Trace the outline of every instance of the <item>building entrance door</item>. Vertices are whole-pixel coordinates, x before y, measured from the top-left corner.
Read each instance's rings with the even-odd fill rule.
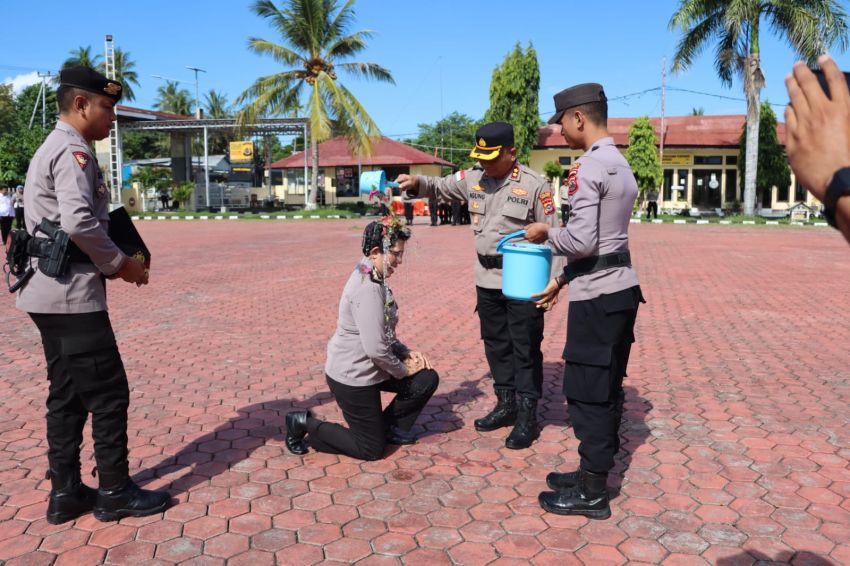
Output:
[[[722,172],[719,170],[693,170],[692,206],[704,209],[709,209],[720,208],[722,199],[721,190],[721,176]]]

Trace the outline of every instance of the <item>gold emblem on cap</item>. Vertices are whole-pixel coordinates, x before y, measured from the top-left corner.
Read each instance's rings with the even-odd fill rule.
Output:
[[[487,146],[487,142],[486,141],[483,137],[478,139],[478,145],[482,147],[486,147]]]
[[[117,83],[109,82],[103,89],[103,91],[112,96],[118,95],[122,91],[122,86]]]

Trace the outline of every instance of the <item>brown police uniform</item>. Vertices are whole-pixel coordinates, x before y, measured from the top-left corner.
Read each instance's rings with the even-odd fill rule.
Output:
[[[40,332],[46,360],[49,385],[46,414],[49,473],[52,484],[46,519],[53,524],[65,522],[93,509],[98,520],[116,520],[124,516],[149,514],[164,510],[169,500],[168,493],[140,491],[129,479],[127,437],[128,382],[107,311],[105,276],[116,274],[127,259],[108,235],[109,193],[91,148],[79,131],[60,117],[55,129],[36,152],[28,170],[24,195],[26,230],[38,239],[45,236],[35,228],[45,219],[59,225],[73,243],[68,273],[51,278],[40,269],[37,258],[29,260],[36,272],[18,292],[16,306],[30,315]],[[73,88],[108,97],[117,102],[122,86],[87,67],[75,67],[61,72],[60,98],[64,89]],[[94,450],[101,490],[97,493],[80,482],[80,450],[85,422],[91,413]]]
[[[520,397],[519,422],[507,445],[516,448],[526,447],[537,436],[535,407],[542,390],[542,354],[540,348],[543,335],[544,311],[530,301],[511,300],[502,295],[502,256],[496,252],[496,245],[502,237],[535,222],[544,222],[555,228],[558,224],[553,194],[549,184],[540,174],[517,162],[503,179],[492,179],[478,166],[442,178],[422,176],[416,177],[420,196],[438,195],[442,198],[467,202],[478,260],[475,265],[475,278],[477,294],[477,310],[480,318],[481,334],[496,393],[504,418],[492,419],[493,413],[475,423],[478,430],[490,430],[513,423],[518,413],[515,407],[515,393]],[[497,147],[513,145],[513,130],[509,124],[492,123],[484,126],[476,133],[476,148],[471,155]]]
[[[565,348],[564,392],[568,402],[570,421],[579,440],[580,470],[590,473],[597,489],[591,498],[587,496],[593,489],[569,493],[553,503],[553,495],[541,494],[541,503],[546,510],[604,518],[610,517],[605,481],[619,447],[619,429],[624,397],[622,385],[634,336],[633,330],[639,303],[643,301],[637,277],[631,264],[628,235],[631,214],[638,190],[631,168],[610,137],[604,137],[595,141],[569,169],[566,182],[570,211],[566,227],[549,229],[549,241],[556,251],[565,255],[568,261],[565,274],[570,286],[567,337]],[[559,122],[564,110],[591,102],[606,103],[601,85],[590,83],[566,89],[554,97],[558,112],[550,123]],[[550,487],[572,487],[576,483],[574,474],[550,474]]]

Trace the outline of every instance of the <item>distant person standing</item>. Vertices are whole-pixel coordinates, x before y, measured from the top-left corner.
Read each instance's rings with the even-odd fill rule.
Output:
[[[430,217],[430,226],[438,226],[438,202],[436,196],[433,196],[428,199],[428,205]]]
[[[651,217],[657,218],[658,214],[658,200],[659,192],[657,188],[652,188],[647,191],[646,197],[647,199],[647,217],[648,221]]]
[[[414,201],[405,201],[403,204],[404,214],[406,222],[406,225],[412,225],[414,218]]]
[[[24,212],[23,185],[18,185],[12,197],[13,206],[15,214],[15,229],[20,230],[25,230]]]
[[[0,230],[4,247],[8,244],[7,240],[12,228],[12,223],[14,219],[14,211],[12,203],[12,199],[9,194],[9,189],[6,187],[0,187]]]
[[[567,181],[565,178],[560,184],[559,195],[561,215],[561,227],[565,227],[568,221],[570,210],[569,198],[568,194]]]

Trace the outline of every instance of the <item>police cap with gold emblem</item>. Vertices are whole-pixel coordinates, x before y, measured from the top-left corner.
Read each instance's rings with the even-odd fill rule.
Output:
[[[583,83],[565,89],[554,95],[554,100],[556,111],[554,115],[549,119],[548,124],[554,124],[560,122],[561,118],[566,110],[581,105],[594,102],[607,102],[607,98],[604,92],[602,85],[597,83]]]
[[[60,86],[72,87],[105,96],[116,102],[121,98],[123,87],[120,83],[105,76],[91,68],[86,66],[76,66],[60,71]]]
[[[512,125],[504,122],[491,122],[480,127],[475,134],[476,141],[475,146],[469,154],[470,157],[481,160],[488,160],[495,159],[503,147],[514,147],[514,133]]]

